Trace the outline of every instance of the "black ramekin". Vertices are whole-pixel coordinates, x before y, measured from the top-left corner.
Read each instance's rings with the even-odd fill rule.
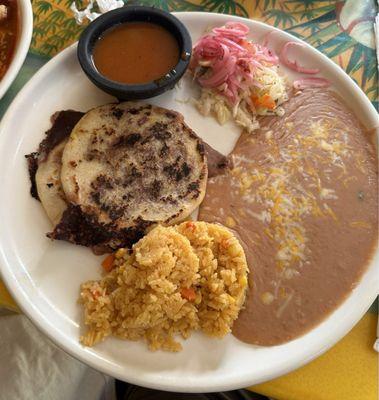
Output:
[[[192,43],[190,35],[185,26],[175,17],[169,13],[151,7],[139,6],[127,6],[106,13],[90,23],[80,36],[77,51],[78,60],[83,70],[90,80],[97,86],[104,91],[116,97],[121,100],[143,99],[153,97],[173,88],[177,81],[182,77],[189,65],[192,49]],[[108,79],[97,70],[93,61],[93,49],[100,36],[107,30],[120,24],[135,21],[141,21],[154,23],[160,25],[169,31],[176,39],[179,45],[180,51],[180,58],[177,65],[163,77],[149,83],[141,84],[125,84]]]

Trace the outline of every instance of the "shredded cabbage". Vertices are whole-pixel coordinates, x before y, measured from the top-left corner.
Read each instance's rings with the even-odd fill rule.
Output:
[[[283,115],[283,109],[279,106],[288,99],[285,80],[278,72],[278,57],[265,46],[254,43],[246,38],[250,29],[242,23],[228,22],[224,26],[214,29],[200,38],[194,47],[191,63],[191,69],[195,78],[202,88],[200,97],[196,102],[198,110],[204,115],[214,115],[221,125],[233,118],[237,124],[251,132],[259,128],[257,115]]]

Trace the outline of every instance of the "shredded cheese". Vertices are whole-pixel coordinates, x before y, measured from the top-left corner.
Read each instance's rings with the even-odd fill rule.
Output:
[[[348,145],[348,135],[335,136],[330,134],[332,127],[330,122],[319,121],[310,123],[308,134],[302,135],[294,133],[293,138],[284,145],[279,145],[270,134],[265,136],[267,142],[270,146],[270,152],[264,156],[269,162],[262,162],[259,169],[249,167],[256,165],[254,161],[242,156],[234,156],[233,161],[235,167],[232,173],[236,181],[236,185],[247,204],[254,204],[261,208],[260,212],[246,208],[245,213],[255,218],[266,226],[263,231],[270,240],[276,241],[276,262],[279,269],[292,272],[284,276],[288,279],[296,274],[292,273],[307,262],[309,255],[308,244],[309,240],[303,220],[309,215],[324,218],[330,218],[338,222],[338,218],[328,202],[339,199],[336,193],[332,188],[323,187],[325,182],[333,171],[332,167],[340,168],[342,175],[346,173],[344,159],[353,155],[353,148]],[[293,124],[287,122],[286,127],[293,128]],[[326,168],[316,168],[321,162]],[[345,178],[347,184],[350,178]]]

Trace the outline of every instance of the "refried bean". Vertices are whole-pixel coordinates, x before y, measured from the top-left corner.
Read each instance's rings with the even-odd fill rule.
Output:
[[[341,99],[331,90],[308,89],[292,97],[285,105],[285,117],[265,117],[260,120],[261,127],[254,135],[242,134],[230,157],[234,167],[223,175],[209,179],[206,196],[200,208],[199,220],[223,223],[236,231],[243,242],[251,272],[249,276],[249,293],[245,306],[233,328],[234,335],[244,342],[262,345],[276,345],[293,339],[307,332],[330,314],[346,297],[357,284],[365,271],[376,245],[378,220],[378,177],[376,152],[368,133]]]

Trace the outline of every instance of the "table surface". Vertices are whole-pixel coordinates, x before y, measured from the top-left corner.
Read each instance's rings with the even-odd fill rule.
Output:
[[[144,4],[171,11],[200,11],[232,14],[262,21],[280,28],[304,40],[328,56],[351,76],[363,90],[378,110],[378,67],[375,47],[374,20],[378,11],[376,0],[348,0],[344,1],[314,0],[242,0],[238,1],[228,0],[152,0],[130,1],[124,0],[124,4]],[[16,94],[38,69],[52,57],[72,43],[76,41],[84,26],[78,26],[70,9],[72,0],[32,0],[34,19],[34,30],[30,50],[21,71],[9,90],[0,102],[0,118]],[[78,9],[85,6],[87,1],[77,0]],[[289,388],[284,391],[292,398],[298,398],[295,393],[289,394]],[[286,398],[274,391],[278,398]],[[6,298],[0,294],[0,309],[2,299]],[[267,392],[267,385],[261,392]]]
[[[145,4],[171,11],[202,11],[232,14],[259,20],[280,28],[306,41],[332,59],[352,77],[364,91],[378,110],[378,72],[374,34],[374,20],[377,13],[377,0],[348,0],[344,1],[316,0],[242,0],[238,1],[228,0],[144,0],[138,1],[124,0],[125,4]],[[70,8],[72,0],[32,0],[34,15],[34,30],[30,51],[17,79],[0,103],[0,117],[12,99],[25,82],[48,60],[67,46],[76,41],[83,27],[77,25]],[[79,8],[87,4],[87,0],[75,0]]]

